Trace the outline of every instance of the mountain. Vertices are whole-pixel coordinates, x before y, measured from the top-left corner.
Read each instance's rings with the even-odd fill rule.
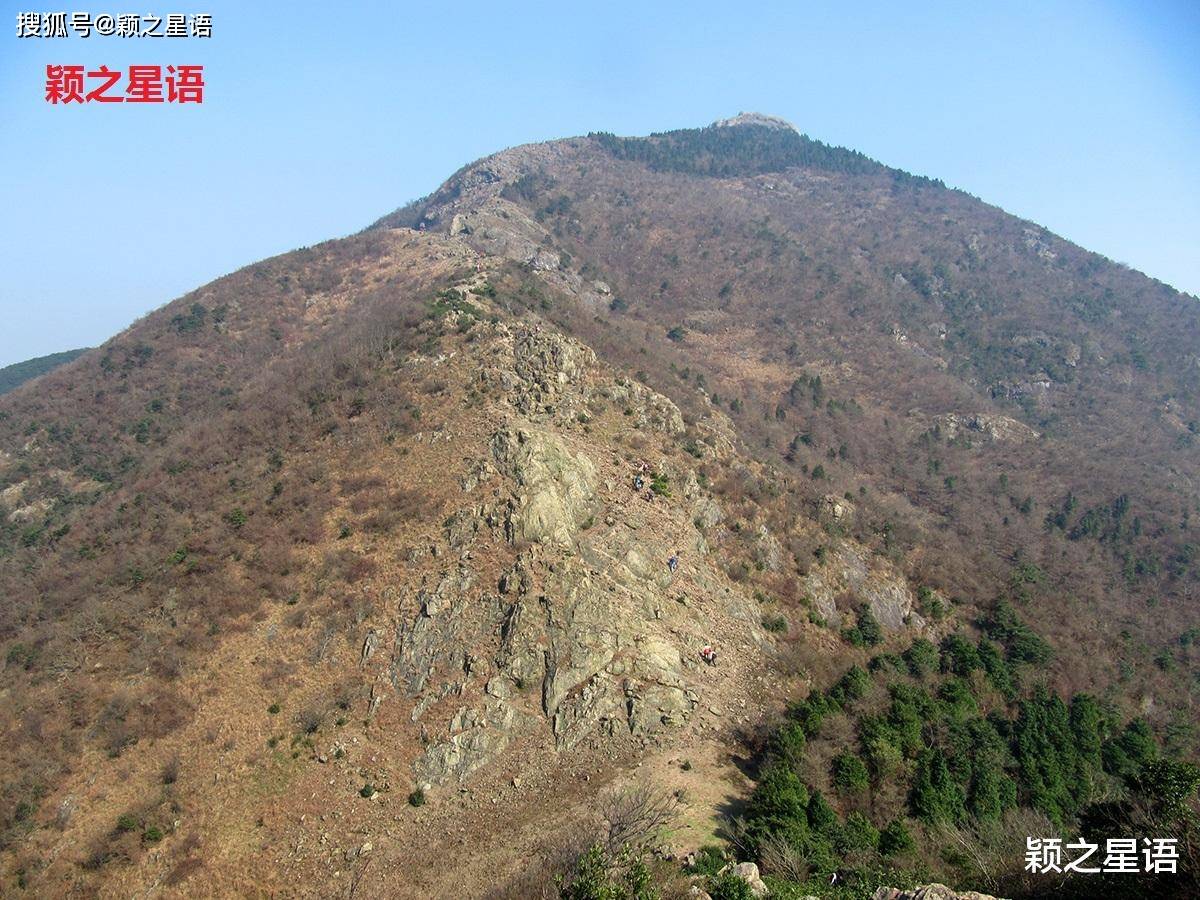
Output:
[[[704,128],[633,138],[601,134],[509,149],[463,168],[435,192],[352,236],[260,262],[175,300],[99,347],[0,399],[0,634],[5,656],[1,825],[6,892],[197,895],[594,896],[604,880],[739,897],[745,883],[725,859],[754,860],[774,889],[826,890],[832,870],[852,892],[937,874],[962,887],[1035,895],[1012,836],[1100,821],[1094,800],[1137,805],[1152,784],[1190,785],[1194,730],[1197,455],[1200,311],[1196,301],[960,192],[805,137],[780,120],[750,113]],[[947,826],[977,852],[940,853]]]
[[[88,348],[80,348],[29,359],[0,368],[0,394],[7,393],[22,384],[74,359]]]

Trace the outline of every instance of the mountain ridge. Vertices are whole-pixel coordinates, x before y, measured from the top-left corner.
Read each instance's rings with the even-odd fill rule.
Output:
[[[1103,694],[1114,733],[1138,715],[1182,754],[1195,753],[1179,670],[1196,664],[1186,635],[1197,581],[1194,530],[1199,319],[1193,302],[963,194],[760,123],[673,132],[638,140],[593,136],[512,148],[463,167],[427,199],[387,215],[360,234],[259,262],[174,300],[91,353],[0,400],[4,689],[16,712],[6,725],[5,868],[50,894],[71,889],[122,892],[161,882],[180,892],[333,883],[346,872],[370,892],[406,872],[413,895],[529,893],[560,832],[590,828],[606,796],[646,777],[687,795],[680,849],[694,852],[754,791],[754,768],[733,763],[764,752],[763,728],[793,702],[843,691],[845,663],[875,672],[874,646],[896,656],[916,642],[1000,636],[1025,682]],[[413,849],[457,866],[413,871]]]
[[[6,393],[58,366],[69,362],[90,348],[79,348],[74,350],[62,351],[17,362],[0,368],[0,394]]]

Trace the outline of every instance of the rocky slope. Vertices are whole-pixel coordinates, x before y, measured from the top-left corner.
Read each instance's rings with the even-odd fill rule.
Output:
[[[628,784],[657,784],[681,798],[675,846],[692,851],[740,804],[761,723],[857,653],[839,636],[869,617],[898,648],[917,635],[937,639],[1013,588],[1057,614],[1124,600],[1120,567],[1159,551],[1163,566],[1143,585],[1166,601],[1155,617],[1133,610],[1116,623],[1148,643],[1167,639],[1195,585],[1189,563],[1165,564],[1188,537],[1194,462],[1172,443],[1195,414],[1185,345],[1196,316],[1146,351],[1162,363],[1144,370],[1118,360],[1112,334],[1023,326],[1000,363],[972,354],[996,302],[979,272],[1028,274],[1027,290],[1096,292],[1064,241],[1018,227],[969,199],[804,140],[777,121],[748,116],[703,132],[703,157],[678,156],[695,139],[677,134],[648,147],[602,136],[517,148],[465,167],[432,196],[359,235],[262,262],[173,302],[99,348],[0,400],[3,618],[4,885],[36,894],[482,896],[495,889],[517,896],[594,822],[606,796]],[[1147,440],[1160,452],[1130,492],[1143,524],[1104,543],[1068,540],[1039,521],[1072,488],[1086,499],[1105,486],[1070,479],[1119,465],[1087,444],[1101,399],[1123,414],[1148,395],[1150,378],[1162,390]],[[874,230],[880,223],[965,246],[973,261],[932,271],[936,253],[909,259]],[[1062,677],[1086,681],[1108,664],[1066,630]],[[1096,596],[1061,595],[1063,580],[1083,558],[1098,572]],[[1126,316],[1149,336],[1177,295]],[[1027,369],[1043,364],[1104,386],[1091,397],[1074,382]],[[1153,706],[1160,687],[1151,669],[1127,693]],[[1173,493],[1155,510],[1155,473],[1167,471]],[[1027,491],[1039,510],[1033,525],[1019,511]]]
[[[542,816],[570,819],[606,783],[630,779],[625,767],[688,754],[728,753],[731,727],[756,723],[784,692],[766,689],[777,640],[762,627],[762,603],[725,570],[726,513],[698,473],[700,466],[742,466],[729,420],[717,410],[687,426],[671,400],[600,363],[591,349],[534,316],[515,317],[501,302],[514,282],[503,259],[464,252],[454,238],[399,238],[397,246],[473,261],[471,274],[443,287],[427,327],[433,340],[389,366],[382,398],[412,383],[437,393],[404,437],[385,439],[366,420],[386,416],[386,407],[368,404],[356,415],[355,433],[290,450],[277,472],[335,472],[345,497],[324,515],[326,535],[288,567],[302,601],[275,602],[236,617],[230,634],[173,678],[172,693],[187,711],[162,732],[93,752],[61,771],[39,805],[60,827],[36,829],[18,847],[24,880],[47,892],[69,892],[99,882],[115,893],[163,883],[192,893],[291,883],[391,882],[414,855],[454,853],[455,868],[412,876],[409,896],[450,889],[481,855],[488,859],[486,887],[522,866],[485,833],[499,819],[508,819],[534,850],[545,840]],[[890,628],[920,627],[905,580],[852,542],[809,576],[818,607],[835,616],[834,594],[857,585]],[[86,643],[64,676],[110,669],[113,682],[151,687],[156,668],[124,674],[104,643]],[[381,531],[360,521],[414,487],[432,495],[422,515]],[[28,476],[9,516],[26,522],[55,508]],[[175,588],[146,588],[177,633],[194,615],[181,611]],[[167,836],[125,847],[113,821],[123,813]],[[28,683],[18,697],[21,710],[54,701],[56,685]],[[44,452],[35,439],[16,449],[9,464],[35,472]],[[756,527],[766,567],[779,568],[781,545],[764,524]],[[691,812],[700,833],[711,829],[720,794]],[[166,766],[176,772],[155,801],[143,796]],[[330,575],[360,560],[373,561],[364,576]],[[576,291],[579,285],[546,274],[546,291]],[[428,806],[404,811],[404,796],[424,789]],[[472,824],[431,831],[431,824],[461,819]],[[716,666],[700,657],[706,644],[717,649]],[[340,604],[355,604],[350,618],[332,616]],[[253,541],[250,555],[271,549]]]
[[[798,480],[797,495],[809,515],[821,516],[831,495],[856,514],[839,521],[839,530],[884,553],[924,586],[983,608],[1018,586],[1070,660],[1062,674],[1078,688],[1133,677],[1143,705],[1181,694],[1149,661],[1186,631],[1197,590],[1195,436],[1200,430],[1200,303],[963,194],[804,138],[775,120],[751,115],[706,128],[635,139],[602,135],[510,149],[464,168],[434,194],[379,221],[380,230],[399,224],[458,236],[481,252],[510,258],[577,300],[554,319],[591,344],[602,357],[634,370],[693,414],[719,404],[754,457]],[[1096,642],[1126,646],[1117,654],[1075,653]],[[800,594],[828,596],[811,583]]]

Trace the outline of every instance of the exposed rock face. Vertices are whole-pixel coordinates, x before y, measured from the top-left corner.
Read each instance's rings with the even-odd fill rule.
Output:
[[[478,377],[483,386],[503,390],[508,402],[523,416],[537,422],[565,421],[577,415],[587,397],[586,375],[595,364],[595,355],[591,349],[558,333],[523,325],[513,329],[498,323],[495,327],[496,338],[488,364],[482,367]]]
[[[628,379],[624,379],[617,382],[610,393],[611,398],[614,402],[628,406],[633,412],[634,419],[640,427],[656,427],[673,436],[684,433],[684,425],[680,411],[673,402],[639,383]]]
[[[952,413],[937,417],[936,422],[945,436],[952,440],[960,434],[964,433],[990,441],[1017,443],[1035,439],[1040,436],[1038,432],[1026,425],[1008,416],[984,414],[961,415]]]
[[[805,591],[822,617],[828,622],[835,622],[839,615],[836,598],[847,593],[854,602],[865,603],[882,626],[889,630],[897,630],[907,625],[921,625],[920,618],[913,612],[914,596],[905,579],[888,564],[872,556],[861,546],[845,542],[828,562],[809,573],[804,580]]]
[[[765,525],[760,525],[755,544],[755,553],[757,562],[765,569],[771,571],[777,571],[782,567],[783,549],[778,539],[774,537]]]
[[[569,451],[562,442],[548,432],[522,429],[497,432],[492,441],[492,454],[499,469],[516,481],[520,491],[510,505],[506,529],[510,541],[552,541],[569,546],[575,532],[589,515],[594,502],[596,474],[595,467],[585,455]]]
[[[908,890],[884,887],[878,888],[872,896],[872,900],[998,900],[994,897],[973,891],[960,892],[938,883],[931,884]]]
[[[513,709],[500,701],[490,701],[485,710],[461,709],[455,716],[450,727],[451,734],[448,739],[430,745],[425,752],[414,764],[414,774],[418,779],[439,782],[452,778],[462,779],[484,765],[508,744],[510,737],[509,733],[515,714]]]
[[[716,121],[713,126],[718,127],[758,126],[777,130],[796,131],[795,127],[790,123],[779,117],[753,112],[743,112],[734,117]]]
[[[612,593],[603,590],[576,565],[566,564],[553,574],[540,601],[546,611],[545,634],[548,645],[542,707],[552,720],[555,737],[560,746],[570,746],[584,737],[591,726],[611,728],[619,721],[633,734],[647,734],[662,729],[665,717],[681,721],[691,709],[681,677],[682,658],[681,649],[656,636],[632,634],[622,627],[622,605]]]
[[[421,692],[440,666],[448,664],[450,668],[462,669],[465,659],[464,650],[456,639],[456,625],[466,601],[465,593],[475,582],[474,574],[464,567],[455,572],[446,574],[432,590],[422,589],[417,592],[416,599],[420,611],[410,623],[401,626],[397,633],[390,675],[392,685],[415,695]]]
[[[1057,253],[1051,249],[1046,239],[1048,235],[1043,229],[1035,227],[1024,227],[1023,232],[1023,242],[1025,247],[1036,254],[1040,258],[1047,261],[1051,261],[1057,258]]]
[[[852,516],[855,510],[854,504],[843,498],[831,494],[823,497],[822,502],[822,511],[831,518],[835,520],[841,520]]]
[[[435,783],[467,776],[504,749],[517,733],[546,722],[557,748],[568,749],[597,735],[644,742],[688,721],[699,702],[700,663],[693,657],[714,626],[713,613],[665,602],[664,593],[673,579],[664,561],[647,551],[624,523],[591,529],[582,539],[569,516],[561,521],[564,535],[578,542],[578,556],[554,542],[529,547],[499,581],[497,595],[482,589],[471,571],[462,565],[410,599],[420,610],[399,629],[391,670],[391,683],[415,702],[411,719],[424,722],[428,711],[447,698],[463,697],[442,738],[435,737],[414,765],[415,776]],[[742,619],[734,629],[744,632],[755,626],[753,605],[743,597],[731,596],[722,601],[729,609],[716,612],[719,621],[736,611]],[[712,577],[698,574],[696,580],[716,590]],[[492,634],[499,638],[487,648]]]
[[[1040,372],[1031,378],[1017,381],[1012,380],[999,382],[991,386],[989,392],[992,397],[1018,401],[1028,397],[1038,401],[1043,400],[1053,387],[1053,380],[1044,372]],[[1115,378],[1117,373],[1112,373]]]
[[[407,561],[435,566],[392,598],[397,613],[390,660],[382,649],[392,637],[377,623],[365,632],[359,655],[360,668],[375,675],[370,714],[384,701],[400,702],[401,717],[420,727],[424,748],[413,764],[414,778],[434,784],[468,777],[505,751],[532,738],[564,751],[585,743],[631,748],[668,739],[671,730],[689,724],[712,681],[730,677],[764,638],[756,602],[731,588],[723,572],[706,558],[707,545],[700,528],[716,525],[724,514],[690,469],[665,456],[653,464],[672,486],[672,495],[648,504],[611,470],[614,455],[591,446],[577,416],[595,404],[631,431],[676,438],[685,428],[677,406],[637,381],[615,378],[601,370],[591,349],[546,327],[496,323],[470,349],[479,359],[474,379],[495,405],[487,412],[496,427],[458,480],[466,501],[442,520],[439,547],[415,549]],[[759,536],[759,557],[765,567],[779,567],[783,552],[779,541],[764,529]],[[716,642],[730,660],[715,670],[702,664],[699,649]],[[679,572],[672,572],[666,561],[676,552],[684,558]],[[458,557],[437,565],[442,546]]]

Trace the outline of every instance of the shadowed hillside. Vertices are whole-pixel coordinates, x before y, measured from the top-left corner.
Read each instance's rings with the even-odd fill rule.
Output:
[[[22,384],[74,359],[85,352],[87,348],[83,348],[56,353],[19,362],[0,368],[0,394],[7,393]]]

